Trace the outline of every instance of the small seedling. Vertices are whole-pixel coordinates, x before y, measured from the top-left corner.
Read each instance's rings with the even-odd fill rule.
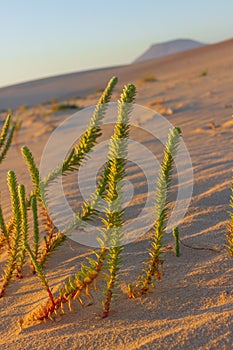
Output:
[[[200,73],[200,77],[203,77],[208,75],[208,70],[207,69],[205,70]]]
[[[180,255],[179,238],[179,231],[178,227],[175,227],[173,230],[172,234],[173,234],[175,241],[175,251],[176,257],[179,257]]]

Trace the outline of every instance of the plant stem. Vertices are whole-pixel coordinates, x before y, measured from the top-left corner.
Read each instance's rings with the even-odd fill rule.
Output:
[[[154,223],[153,237],[149,251],[150,260],[147,262],[148,268],[144,269],[142,274],[139,278],[138,282],[134,288],[130,286],[129,293],[129,297],[132,298],[147,293],[154,277],[161,281],[163,273],[163,261],[161,258],[161,248],[163,244],[162,241],[166,227],[168,215],[168,208],[169,204],[168,193],[170,189],[174,158],[176,154],[179,143],[181,131],[176,127],[170,130],[167,142],[164,149],[164,158],[160,170],[156,186],[156,194],[155,209],[156,219]]]
[[[50,288],[46,278],[45,274],[44,274],[41,266],[36,259],[27,241],[24,241],[24,244],[25,248],[28,252],[35,269],[37,273],[37,274],[45,288],[49,296],[49,298],[51,302],[53,307],[55,307],[55,304],[53,296]]]
[[[176,257],[179,257],[180,255],[179,239],[179,231],[178,227],[176,227],[173,229],[173,233],[172,231],[175,241],[175,249]]]
[[[136,90],[134,85],[130,84],[124,88],[118,106],[118,119],[115,127],[114,134],[110,141],[108,159],[109,165],[108,180],[107,182],[108,188],[104,197],[107,204],[105,211],[106,219],[102,219],[105,227],[102,229],[104,237],[107,237],[107,242],[102,242],[106,244],[106,243],[110,246],[107,260],[107,266],[109,273],[109,275],[106,281],[106,289],[104,293],[106,297],[103,303],[103,309],[102,318],[107,317],[110,311],[110,306],[112,301],[112,297],[118,280],[118,276],[120,261],[120,255],[123,250],[122,243],[121,243],[123,234],[122,231],[124,210],[122,208],[122,187],[121,182],[125,176],[125,169],[127,158],[127,142],[129,134],[129,117],[131,112]]]
[[[13,171],[9,171],[7,180],[8,184],[12,206],[13,220],[12,241],[8,250],[8,260],[6,268],[4,272],[2,288],[0,290],[0,299],[4,294],[6,289],[10,282],[12,278],[13,274],[17,268],[17,263],[20,251],[21,226],[21,218],[20,205],[17,186],[17,181],[15,173]]]

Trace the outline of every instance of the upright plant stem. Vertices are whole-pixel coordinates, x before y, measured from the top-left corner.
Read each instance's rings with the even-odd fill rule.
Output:
[[[43,251],[41,253],[41,264],[43,265],[46,260],[48,255],[59,245],[65,240],[66,236],[60,232],[58,232],[50,217],[46,207],[46,190],[48,185],[54,181],[60,176],[69,173],[67,172],[79,171],[79,169],[87,157],[87,156],[92,150],[101,134],[101,125],[107,109],[108,103],[109,102],[114,88],[117,82],[117,78],[113,77],[109,82],[97,104],[90,122],[85,132],[82,136],[79,141],[72,149],[68,156],[63,163],[58,165],[40,184],[41,200],[43,201],[42,208],[42,212],[46,219],[47,231],[47,235],[45,238],[45,243]],[[93,210],[85,211],[84,217],[89,217],[93,214]],[[73,226],[77,225],[77,221],[76,219]]]
[[[144,269],[142,274],[139,278],[138,282],[134,288],[129,284],[129,297],[132,298],[147,293],[154,277],[155,277],[160,281],[164,270],[160,270],[163,265],[163,261],[161,258],[162,251],[161,250],[163,243],[162,242],[167,223],[169,202],[168,193],[170,189],[174,160],[179,143],[181,131],[176,127],[171,129],[169,133],[167,142],[164,149],[164,158],[160,170],[156,186],[155,205],[155,213],[156,217],[153,228],[153,236],[149,253],[150,258],[147,264],[148,267]]]
[[[15,132],[15,124],[13,125],[11,129],[10,128],[11,123],[12,119],[11,115],[8,115],[1,131],[0,138],[0,163],[4,160],[10,147],[12,143],[13,136]]]
[[[125,169],[127,158],[127,142],[129,134],[129,119],[136,91],[135,86],[131,84],[124,88],[118,106],[118,119],[115,128],[114,134],[110,141],[108,158],[109,168],[107,179],[107,190],[104,198],[107,203],[105,211],[106,218],[102,220],[104,224],[104,228],[102,230],[103,236],[105,239],[102,244],[103,245],[102,250],[105,245],[110,246],[107,257],[107,262],[108,276],[106,282],[105,293],[105,299],[103,302],[103,310],[102,317],[104,318],[108,316],[110,309],[113,294],[117,285],[120,266],[120,255],[123,249],[122,244],[122,238],[123,234],[122,230],[123,222],[123,217],[124,211],[122,207],[122,196],[123,190],[121,182],[125,176]]]
[[[180,256],[180,252],[179,239],[179,231],[178,227],[176,227],[173,229],[173,233],[172,231],[175,241],[175,249],[176,257],[179,257]]]
[[[10,239],[8,230],[4,219],[1,205],[0,203],[0,227],[2,232],[1,241],[3,246],[6,243],[8,247],[9,250],[10,248]],[[1,247],[1,243],[0,245]]]
[[[16,271],[20,250],[21,228],[21,217],[19,197],[18,194],[17,181],[15,173],[13,171],[9,171],[7,181],[8,179],[8,184],[10,195],[12,206],[12,212],[13,218],[12,218],[14,226],[13,228],[11,241],[10,243],[10,247],[8,250],[8,260],[6,268],[4,272],[3,283],[0,289],[0,297],[4,296],[5,291],[11,280],[15,271]]]
[[[31,205],[33,217],[33,242],[34,240],[33,253],[34,255],[36,260],[38,259],[39,247],[39,228],[38,215],[37,200],[36,196],[32,196],[31,201]]]
[[[46,277],[45,274],[44,274],[41,266],[36,259],[27,241],[24,241],[24,244],[25,248],[28,252],[30,257],[38,276],[39,277],[47,292],[50,300],[54,308],[55,305],[53,296],[50,288]]]
[[[28,220],[27,209],[26,200],[25,189],[24,185],[19,185],[18,188],[18,193],[20,206],[21,220],[21,231],[20,248],[20,252],[19,263],[17,269],[17,276],[22,279],[22,268],[25,263],[25,259],[26,253],[25,248],[23,242],[28,240]]]

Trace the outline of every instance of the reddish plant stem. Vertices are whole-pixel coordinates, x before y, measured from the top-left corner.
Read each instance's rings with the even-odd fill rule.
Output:
[[[39,310],[38,314],[34,313],[35,317],[38,321],[41,321],[45,319],[48,319],[50,315],[54,313],[54,311],[59,309],[60,308],[62,304],[66,304],[69,300],[73,299],[75,295],[79,292],[81,292],[94,282],[98,277],[102,269],[102,268],[105,258],[107,250],[106,248],[102,248],[98,259],[96,263],[96,265],[95,269],[96,273],[92,275],[90,274],[88,282],[80,281],[79,285],[76,280],[76,284],[77,282],[78,286],[68,294],[63,295],[60,295],[56,298],[53,297],[51,291],[47,290],[49,294],[49,299],[46,304],[45,307],[41,307]]]

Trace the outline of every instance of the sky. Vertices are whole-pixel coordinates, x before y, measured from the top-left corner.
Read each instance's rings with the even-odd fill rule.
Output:
[[[44,77],[97,68],[131,63],[137,57],[143,53],[150,45],[179,38],[188,38],[208,43],[213,43],[228,39],[233,37],[233,25],[232,21],[233,7],[233,0],[143,0],[107,0],[42,0],[38,1],[26,0],[0,0],[0,87]]]

